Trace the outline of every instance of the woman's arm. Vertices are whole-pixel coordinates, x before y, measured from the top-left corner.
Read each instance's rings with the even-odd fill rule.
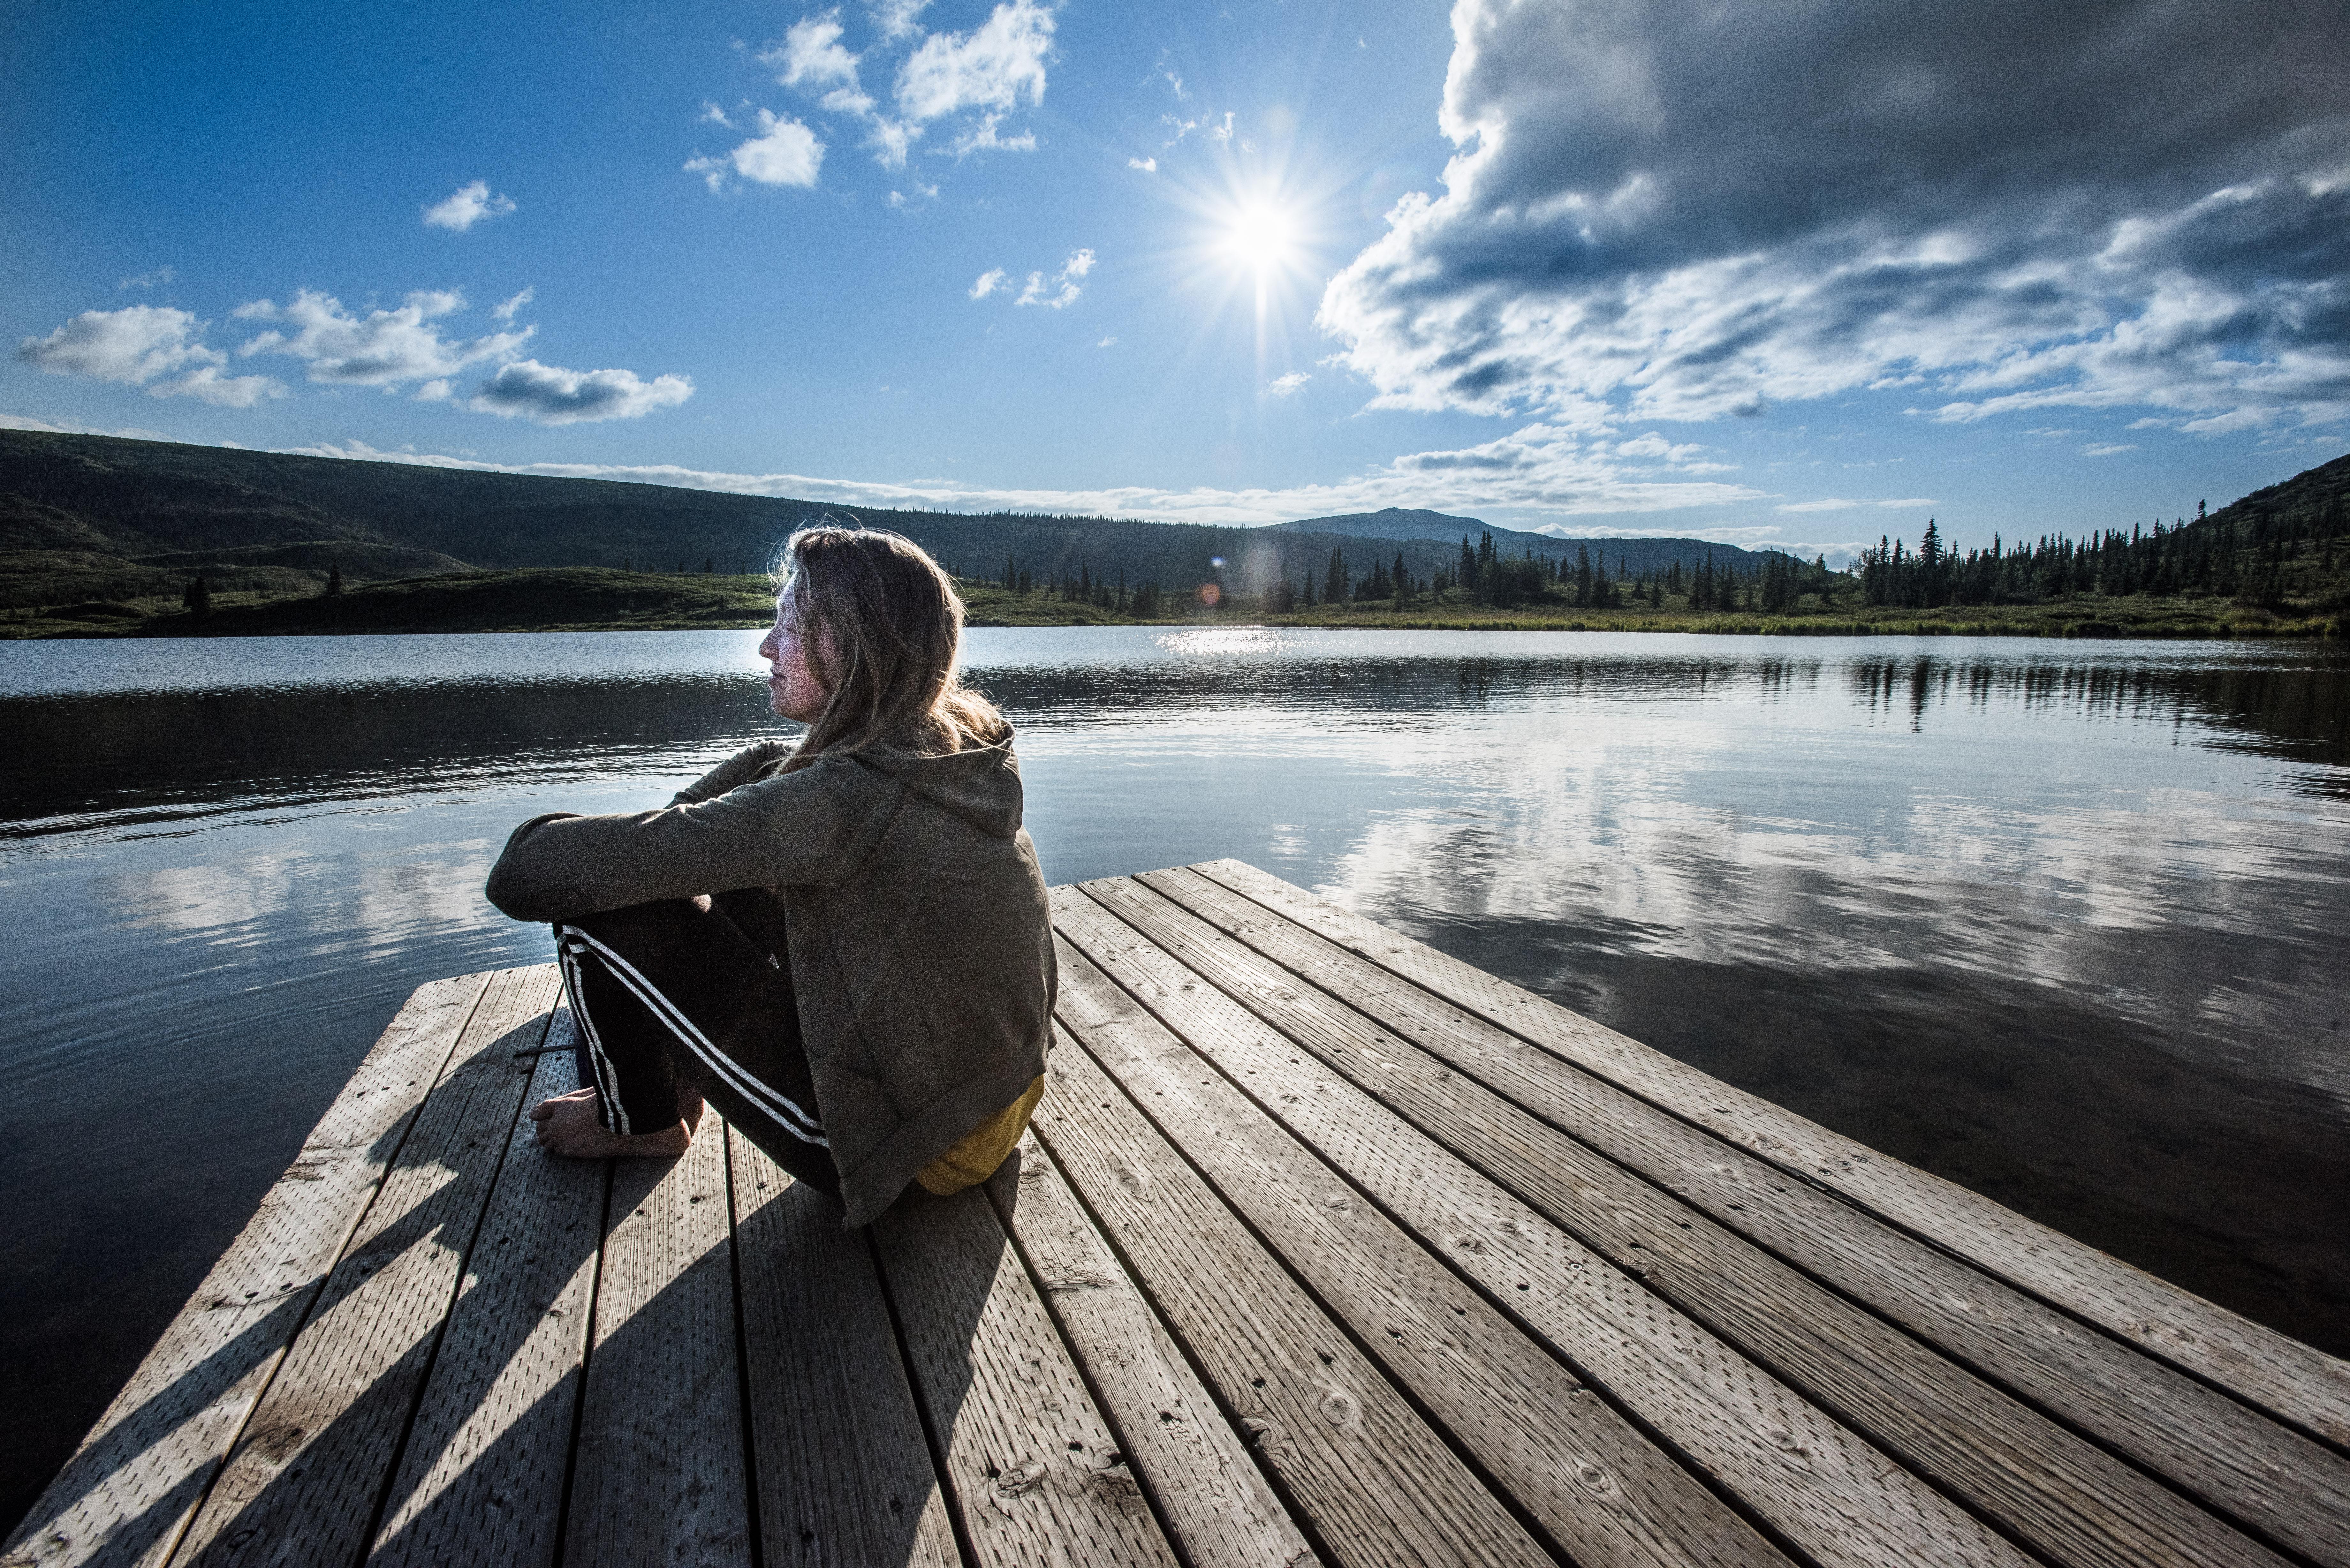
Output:
[[[671,805],[697,804],[720,796],[753,780],[765,767],[786,757],[795,749],[795,742],[769,741],[754,744],[734,754],[673,797]]]
[[[640,903],[760,886],[833,885],[849,875],[870,850],[906,793],[906,786],[887,774],[844,759],[818,763],[799,772],[742,784],[712,799],[642,813],[588,815],[552,813],[517,827],[490,874],[485,892],[493,904],[515,919],[536,921],[565,919]]]

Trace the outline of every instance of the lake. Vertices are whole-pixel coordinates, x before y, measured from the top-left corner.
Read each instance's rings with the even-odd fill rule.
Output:
[[[972,633],[972,674],[1018,722],[1030,828],[1054,882],[1229,856],[1248,860],[2337,1355],[2350,1352],[2350,1068],[2342,955],[2350,950],[2350,656],[2333,647],[1076,628]],[[244,1220],[405,994],[429,978],[546,959],[546,932],[505,921],[479,897],[485,870],[512,825],[544,810],[637,810],[779,724],[765,714],[754,631],[0,644],[0,967],[7,999],[0,1063],[26,1108],[0,1147],[0,1514],[16,1519]]]

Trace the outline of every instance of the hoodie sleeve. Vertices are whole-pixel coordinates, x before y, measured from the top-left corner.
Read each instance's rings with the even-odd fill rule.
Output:
[[[740,752],[673,796],[671,805],[697,804],[715,798],[754,780],[762,769],[788,756],[795,748],[795,742],[772,741],[756,743]]]
[[[515,830],[491,872],[485,891],[492,904],[518,920],[552,921],[652,901],[763,886],[832,886],[847,877],[870,851],[907,793],[902,783],[843,758],[821,762],[795,773],[742,784],[715,797],[641,813],[586,815],[557,814],[533,819]],[[722,774],[743,760],[738,756],[717,771]]]

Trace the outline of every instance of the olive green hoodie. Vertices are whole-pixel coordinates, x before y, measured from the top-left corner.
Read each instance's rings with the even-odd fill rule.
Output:
[[[1044,1072],[1056,977],[1045,885],[1022,819],[1022,785],[1008,727],[996,742],[936,756],[872,748],[778,774],[793,747],[779,741],[748,748],[654,812],[541,816],[516,828],[487,880],[488,898],[514,919],[554,921],[655,900],[759,887],[772,888],[785,910],[789,963],[818,1104],[851,1227],[868,1223],[926,1166],[987,1116],[1012,1103]]]

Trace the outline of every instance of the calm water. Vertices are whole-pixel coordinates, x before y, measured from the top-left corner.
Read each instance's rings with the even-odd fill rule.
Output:
[[[1075,629],[974,633],[973,668],[1020,722],[1031,831],[1055,882],[1232,855],[1250,860],[2338,1354],[2350,1351],[2350,1061],[2342,1033],[2350,900],[2350,657],[2324,650],[1980,641]],[[504,921],[478,897],[485,867],[513,823],[546,809],[637,809],[751,739],[772,734],[750,632],[0,645],[0,968],[6,1004],[0,1063],[18,1107],[0,1145],[1,1523],[16,1517],[244,1219],[399,1002],[422,980],[543,958],[543,933]]]

